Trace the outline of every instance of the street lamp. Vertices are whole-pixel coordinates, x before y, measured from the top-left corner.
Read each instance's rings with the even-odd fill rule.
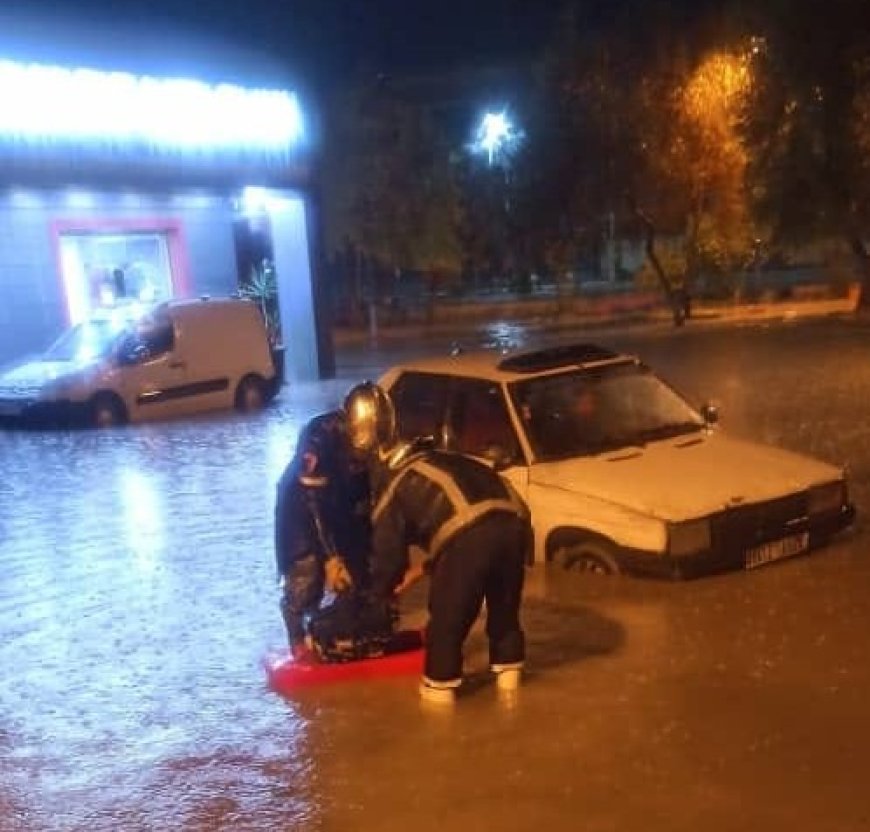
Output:
[[[505,166],[511,156],[516,150],[523,137],[522,131],[512,122],[506,110],[498,112],[487,112],[481,120],[476,130],[474,139],[471,145],[472,153],[486,154],[488,165],[493,166],[499,164]]]

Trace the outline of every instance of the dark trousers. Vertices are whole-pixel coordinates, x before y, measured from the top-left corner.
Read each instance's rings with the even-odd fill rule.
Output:
[[[457,683],[461,680],[463,661],[462,650],[465,640],[485,601],[487,610],[486,632],[489,640],[489,658],[492,665],[519,664],[524,660],[525,644],[519,618],[526,555],[531,535],[528,523],[507,512],[495,512],[485,516],[457,534],[440,553],[431,577],[429,597],[429,621],[426,636],[425,677],[433,682]]]
[[[305,624],[306,617],[316,611],[324,594],[324,568],[322,563],[313,553],[293,562],[284,576],[284,588],[280,603],[281,612],[287,631],[290,647],[303,641],[306,635]]]

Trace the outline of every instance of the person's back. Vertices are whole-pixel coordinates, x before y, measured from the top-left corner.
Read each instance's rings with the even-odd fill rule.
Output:
[[[374,590],[383,593],[400,577],[406,559],[405,546],[415,545],[427,552],[429,558],[435,558],[442,547],[460,530],[488,513],[499,512],[528,517],[528,509],[508,483],[487,464],[467,456],[442,450],[430,449],[414,455],[398,470],[377,500],[373,513],[373,548],[379,555],[372,567]]]
[[[510,690],[518,685],[525,649],[519,613],[525,569],[533,537],[528,509],[507,481],[485,463],[458,454],[435,450],[423,439],[405,446],[397,443],[395,411],[387,394],[376,383],[364,382],[352,388],[344,402],[350,445],[358,456],[368,455],[377,496],[373,514],[372,591],[386,603],[411,582],[415,570],[410,565],[409,548],[415,544],[426,550],[430,585],[424,674],[420,690],[426,700],[452,703],[455,689],[462,683],[462,647],[470,629],[486,602],[490,665],[496,675],[499,689]]]
[[[525,568],[532,540],[529,510],[508,483],[488,465],[475,459],[447,451],[427,451],[411,457],[396,473],[376,503],[373,518],[372,584],[375,592],[385,597],[395,589],[409,565],[408,546],[419,546],[427,555],[425,571],[431,576],[425,669],[421,692],[428,698],[452,700],[453,690],[462,682],[462,646],[485,601],[491,666],[502,682],[516,684],[524,657],[524,636],[518,618]]]

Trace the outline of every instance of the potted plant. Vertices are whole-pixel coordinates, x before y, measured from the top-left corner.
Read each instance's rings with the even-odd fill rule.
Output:
[[[270,260],[266,258],[252,267],[248,280],[240,286],[239,295],[256,303],[261,311],[266,328],[273,360],[279,384],[284,382],[284,348],[281,329],[278,303],[277,282],[274,267]]]

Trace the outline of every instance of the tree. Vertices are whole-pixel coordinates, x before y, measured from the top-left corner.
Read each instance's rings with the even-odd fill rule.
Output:
[[[697,4],[691,9],[666,3],[629,3],[609,16],[596,15],[600,25],[592,30],[564,20],[559,42],[550,52],[548,83],[557,137],[549,136],[547,153],[559,158],[553,192],[559,196],[554,206],[569,221],[553,223],[553,227],[573,229],[577,247],[602,242],[602,219],[608,217],[621,232],[645,240],[649,263],[673,308],[676,323],[681,321],[679,283],[691,285],[701,272],[728,272],[743,264],[753,250],[757,233],[749,208],[747,185],[748,150],[740,129],[751,82],[751,42],[744,37],[741,18]],[[680,273],[667,272],[656,253],[656,239],[663,234],[682,238],[684,251]]]
[[[388,79],[379,78],[333,104],[330,131],[323,164],[328,215],[327,246],[333,252],[349,246],[377,273],[376,285],[409,271],[436,273],[459,271],[460,252],[457,231],[459,206],[457,190],[452,177],[449,146],[423,107],[406,102],[391,86]]]
[[[608,218],[625,211],[625,192],[633,190],[639,160],[636,124],[634,116],[635,86],[627,80],[637,78],[641,57],[624,39],[627,33],[614,24],[591,30],[581,25],[583,10],[573,10],[564,15],[556,39],[545,58],[541,80],[540,115],[530,136],[528,189],[524,195],[525,213],[535,229],[539,247],[555,268],[574,269],[579,260],[599,259]]]
[[[539,198],[557,233],[553,242],[574,257],[584,251],[599,260],[603,245],[614,245],[615,230],[644,238],[649,258],[674,314],[675,324],[683,321],[683,303],[655,253],[655,238],[659,229],[682,234],[690,202],[684,159],[677,162],[672,151],[679,122],[674,91],[685,78],[685,48],[672,34],[676,29],[668,12],[637,5],[629,7],[594,31],[583,31],[571,17],[563,24],[558,44],[551,50],[545,79],[554,128],[539,141],[538,157],[550,156],[554,199]],[[571,238],[571,246],[564,246],[566,232]]]
[[[746,180],[748,153],[740,130],[747,97],[752,83],[751,50],[748,46],[719,48],[706,54],[676,85],[669,101],[672,117],[665,132],[665,142],[652,159],[681,191],[685,221],[685,256],[688,282],[693,282],[702,270],[726,273],[739,268],[753,249],[756,236],[750,216]]]
[[[755,82],[747,120],[747,136],[752,153],[751,172],[757,211],[772,227],[776,239],[786,243],[834,237],[844,240],[856,257],[863,280],[862,304],[870,303],[870,262],[864,238],[870,215],[870,181],[867,150],[870,145],[870,22],[864,0],[840,0],[834,3],[817,0],[768,0],[753,19],[758,31]]]

